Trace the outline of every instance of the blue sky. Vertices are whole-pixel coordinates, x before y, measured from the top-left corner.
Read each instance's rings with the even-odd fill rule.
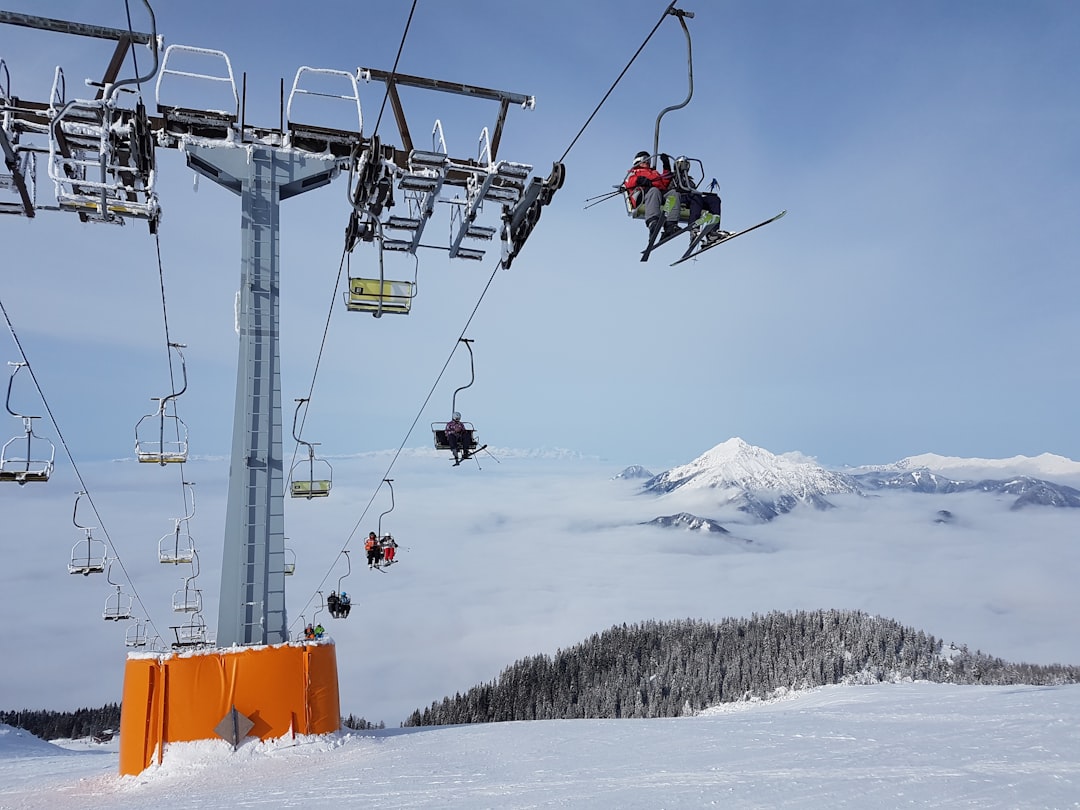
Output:
[[[674,18],[667,19],[567,157],[567,180],[513,269],[499,273],[466,334],[476,341],[477,381],[458,403],[487,441],[506,446],[566,447],[621,462],[671,467],[736,434],[776,452],[796,449],[834,465],[882,462],[921,452],[991,457],[1050,452],[1080,458],[1080,436],[1070,415],[1080,384],[1076,363],[1077,238],[1071,225],[1076,210],[1078,113],[1070,92],[1080,77],[1080,13],[1072,3],[763,3],[703,4],[692,21],[696,91],[689,106],[664,118],[662,149],[699,156],[721,184],[726,226],[739,228],[786,208],[786,219],[674,270],[675,245],[639,264],[644,229],[613,201],[585,211],[583,201],[620,181],[631,155],[650,144],[656,114],[686,96],[684,38]],[[46,212],[33,221],[7,217],[0,292],[64,429],[80,457],[113,458],[128,454],[133,423],[168,386],[154,242],[141,224],[122,229],[79,224],[73,216]],[[660,16],[663,3],[417,4],[399,70],[536,95],[536,110],[511,109],[500,155],[547,173]],[[399,446],[493,270],[493,262],[453,262],[430,250],[420,257],[418,302],[409,318],[376,320],[335,308],[306,429],[329,455]],[[196,193],[180,154],[161,151],[162,249],[171,337],[187,344],[192,385],[180,404],[196,452],[228,452],[235,358],[231,316],[239,266],[238,201],[204,181]],[[411,4],[324,3],[310,13],[275,5],[254,18],[221,3],[184,2],[154,9],[165,41],[225,50],[248,79],[248,121],[276,123],[279,81],[290,83],[297,66],[391,69]],[[283,205],[283,402],[307,394],[343,247],[345,179]],[[75,95],[82,76],[98,75],[110,49],[101,43],[4,26],[0,44],[16,96],[45,98],[57,62]],[[481,127],[493,123],[493,105],[417,91],[404,97],[417,141],[441,118],[451,151],[471,155]],[[6,5],[7,9],[122,26],[123,4],[43,2]],[[453,388],[468,381],[467,357],[456,355],[419,424],[446,417]],[[382,99],[373,83],[361,91],[369,131]],[[388,111],[378,130],[385,140],[396,134]],[[354,271],[373,264],[361,248],[352,257]],[[398,260],[399,276],[412,276],[412,263]],[[132,2],[136,28],[146,13]],[[18,359],[8,335],[0,347]]]
[[[725,226],[738,228],[787,208],[784,220],[673,269],[674,245],[639,263],[645,232],[614,200],[584,211],[584,201],[620,182],[634,153],[650,145],[657,112],[685,98],[685,43],[675,19],[667,19],[567,157],[567,179],[511,270],[498,272],[466,334],[475,341],[476,383],[457,398],[460,410],[495,448],[564,448],[602,460],[588,478],[595,483],[633,463],[660,473],[735,435],[777,453],[795,449],[831,465],[881,463],[924,452],[990,458],[1051,452],[1080,459],[1074,404],[1080,395],[1076,213],[1080,9],[1069,3],[731,3],[694,7],[695,93],[690,105],[665,117],[661,148],[699,157],[722,186]],[[1,219],[0,295],[69,446],[135,575],[165,575],[139,543],[155,543],[181,512],[174,472],[107,463],[133,456],[134,425],[170,389],[156,243],[140,222],[124,228],[80,224],[73,215],[44,211],[35,220]],[[331,458],[429,445],[428,422],[448,417],[453,390],[469,380],[468,356],[455,353],[440,383],[435,382],[494,269],[494,261],[452,262],[436,250],[421,254],[413,314],[379,319],[343,311],[335,285],[348,215],[344,178],[282,204],[282,397],[287,432],[294,398],[308,395],[331,303],[333,309],[304,435]],[[400,71],[536,95],[536,110],[510,109],[500,156],[549,171],[660,16],[664,3],[441,3],[420,0],[402,55]],[[197,191],[179,153],[160,152],[160,244],[170,337],[187,345],[189,389],[178,403],[196,456],[218,459],[230,450],[236,355],[233,310],[240,258],[238,200],[203,179]],[[298,66],[392,68],[410,3],[262,4],[254,17],[230,3],[156,3],[158,29],[167,41],[223,50],[248,78],[247,121],[276,125],[280,79],[289,85]],[[440,591],[424,598],[408,578],[391,580],[381,598],[417,610],[416,633],[371,664],[376,676],[395,677],[404,650],[429,644],[431,603],[458,605],[473,648],[461,688],[546,645],[572,643],[612,622],[648,618],[654,595],[589,613],[589,621],[547,626],[552,605],[571,614],[558,574],[525,585],[538,601],[536,625],[503,627],[506,644],[493,645],[483,625],[493,606],[483,583],[459,589],[425,558]],[[72,472],[62,458],[55,483],[0,491],[0,538],[7,554],[28,550],[29,569],[13,566],[5,590],[15,605],[32,604],[42,587],[61,587],[68,613],[42,612],[40,630],[59,643],[115,637],[116,628],[73,629],[70,614],[99,612],[104,590],[55,575],[70,549]],[[337,505],[289,504],[286,533],[315,552],[296,595],[337,579],[334,556],[366,503],[377,516],[384,455],[339,465]],[[112,49],[102,43],[2,26],[0,44],[15,96],[45,101],[58,62],[77,96],[82,77],[99,76]],[[433,500],[448,473],[432,458],[431,482],[398,482],[398,505],[416,521],[417,549],[437,538],[450,544],[512,519],[491,493],[455,478],[455,501]],[[470,155],[496,110],[473,100],[418,92],[402,94],[418,141],[440,118],[452,153]],[[207,460],[189,474],[200,482],[197,535],[213,628],[225,465]],[[758,599],[714,603],[715,579],[678,614],[771,609],[791,586],[765,567],[746,584]],[[124,3],[8,2],[7,9],[121,27]],[[953,611],[946,599],[911,617],[877,599],[874,587],[836,605],[827,589],[792,598],[791,607],[861,607],[922,623]],[[528,509],[557,510],[567,494],[535,507],[529,468],[486,461],[479,479],[520,476]],[[974,603],[987,613],[953,629],[963,642],[996,619],[1003,598]],[[379,114],[379,85],[361,88],[367,132]],[[434,697],[426,684],[393,697],[407,709]],[[173,570],[146,593],[163,603],[178,583]],[[34,414],[42,410],[24,378],[14,404]],[[20,359],[10,334],[0,329],[1,361]],[[375,267],[368,247],[351,256],[359,275]],[[391,257],[387,272],[411,278],[413,263]],[[576,543],[574,520],[551,530]],[[394,125],[387,113],[378,133],[392,141]],[[135,28],[146,27],[140,4],[132,3]],[[93,654],[116,666],[115,646]],[[48,541],[49,555],[33,554],[38,538]],[[1033,653],[1005,644],[999,655]],[[430,233],[447,232],[444,213]]]

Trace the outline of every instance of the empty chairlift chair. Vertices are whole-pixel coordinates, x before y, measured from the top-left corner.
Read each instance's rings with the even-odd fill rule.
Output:
[[[188,431],[186,425],[175,412],[175,400],[184,393],[187,387],[186,366],[182,352],[183,344],[169,344],[171,349],[175,349],[180,358],[183,378],[183,385],[181,390],[160,398],[151,398],[159,403],[157,411],[142,417],[136,425],[135,432],[136,436],[135,449],[137,460],[142,463],[156,463],[164,466],[171,463],[185,463],[188,457]],[[172,414],[168,411],[172,404]]]
[[[112,581],[111,576],[111,564],[107,573],[108,583],[116,589],[106,600],[102,617],[107,621],[116,621],[132,619],[133,595],[124,593],[122,584]]]
[[[307,450],[307,458],[294,464],[291,471],[290,493],[292,497],[309,499],[328,496],[332,487],[332,467],[328,462],[315,456],[315,444],[300,439],[297,433],[297,422],[300,409],[309,399],[296,399],[297,408],[294,414],[293,437],[297,443],[305,446]]]
[[[183,482],[185,493],[190,492],[190,511],[184,517],[174,519],[174,531],[165,535],[159,540],[159,561],[164,564],[184,564],[193,562],[195,555],[195,544],[193,538],[187,530],[188,523],[195,513],[194,495],[193,484]]]
[[[77,521],[77,508],[79,501],[86,492],[78,492],[73,510],[73,525],[84,532],[84,539],[75,543],[72,549],[68,569],[70,574],[79,574],[87,576],[93,573],[103,573],[106,567],[107,555],[107,547],[103,541],[96,539],[92,536],[93,527],[80,525]]]
[[[50,441],[36,435],[34,431],[34,420],[42,417],[24,415],[13,410],[11,406],[11,393],[15,377],[26,363],[9,363],[13,368],[9,381],[6,402],[6,410],[14,417],[22,420],[23,432],[5,442],[0,451],[0,481],[13,482],[22,485],[31,482],[43,482],[48,480],[54,468],[55,448]]]
[[[163,55],[155,86],[155,96],[158,113],[164,123],[163,138],[177,141],[186,136],[202,137],[217,140],[231,140],[237,133],[240,105],[234,75],[229,57],[221,51],[174,44],[167,47]],[[176,92],[177,87],[185,92],[197,85],[204,91],[196,103],[189,103]],[[171,85],[172,93],[162,93],[166,82]]]

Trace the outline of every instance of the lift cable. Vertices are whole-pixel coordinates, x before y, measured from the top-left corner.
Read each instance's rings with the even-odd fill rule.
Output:
[[[112,554],[110,558],[120,566],[138,604],[147,617],[146,621],[153,629],[155,634],[160,635],[127,569],[99,511],[60,427],[15,329],[2,299],[0,299],[0,311],[3,315],[8,329],[40,397],[51,424],[71,465],[80,487],[81,491],[85,493],[88,501],[105,537]]]
[[[331,296],[330,303],[318,352],[316,358],[308,393],[306,398],[309,405],[312,398],[323,356],[327,343],[330,325],[337,299],[337,293],[340,287],[348,251],[344,248]],[[295,465],[301,442],[296,441],[294,445],[293,454],[289,469],[289,479],[285,484],[290,485],[293,466]],[[302,434],[308,411],[306,407],[300,421],[298,436]]]
[[[656,32],[660,27],[676,4],[676,0],[672,0],[666,7],[661,17],[600,101],[559,159],[558,163],[564,163],[567,156],[603,105]]]
[[[496,276],[501,264],[497,262],[468,318],[430,389],[420,406],[414,419],[390,461],[380,481],[380,485],[376,487],[346,539],[341,549],[305,606],[305,612],[317,595],[331,577],[337,561],[349,550],[349,546],[359,530],[378,493],[383,481],[388,478],[432,398],[452,359],[459,343],[465,336]]]
[[[460,339],[464,337],[491,285],[500,266],[497,264],[445,362],[384,473],[383,479],[389,476],[421,417],[451,361]],[[659,19],[562,154],[558,162],[563,163],[568,155],[608,98],[644,49],[676,4],[677,0],[672,0],[665,8]],[[378,486],[372,494],[334,561],[335,566],[337,561],[348,549],[349,545],[359,529],[378,493]],[[398,63],[415,9],[416,1],[414,0],[400,45],[391,76],[391,80],[398,67]],[[375,129],[377,131],[389,92],[389,80]],[[321,589],[330,578],[333,571],[333,564],[317,587]],[[335,299],[341,275],[340,266],[335,292]],[[304,609],[310,606],[315,597],[313,593]],[[314,388],[315,380],[313,376],[309,397]],[[327,337],[324,330],[324,344]],[[342,263],[346,259],[343,252]],[[326,329],[329,329],[329,316]]]
[[[417,3],[417,0],[413,0],[409,14],[401,39],[393,67],[386,82],[386,87],[375,126],[372,133],[372,137],[377,134],[381,120],[398,66],[404,46],[407,35],[413,18]]]
[[[321,360],[325,347],[339,287],[348,252],[347,248],[343,250],[341,259],[321,342],[307,398],[310,402],[314,389]],[[377,134],[398,66],[416,8],[417,0],[413,0],[400,42],[394,64],[387,82],[379,112],[372,134],[372,138]],[[302,435],[308,412],[306,408],[300,422],[300,434]],[[292,462],[295,463],[299,447],[299,441],[294,446]],[[290,477],[292,466],[290,465]]]

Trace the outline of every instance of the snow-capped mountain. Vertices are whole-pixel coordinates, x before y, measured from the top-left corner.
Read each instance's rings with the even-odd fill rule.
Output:
[[[650,471],[639,465],[632,465],[627,467],[613,477],[613,480],[638,479],[648,479],[654,477]]]
[[[870,490],[906,490],[923,493],[943,494],[974,491],[1013,496],[1017,498],[1010,508],[1014,510],[1033,505],[1080,508],[1080,491],[1069,486],[1026,476],[1020,476],[1003,480],[987,479],[972,481],[961,481],[939,475],[926,469],[917,469],[906,472],[871,472],[853,476],[863,488]]]
[[[658,517],[646,522],[646,525],[654,525],[669,528],[679,528],[706,533],[712,533],[729,534],[728,530],[714,520],[707,518],[702,518],[685,512],[681,512],[673,515]]]
[[[1080,463],[1059,455],[1046,453],[1033,457],[1019,455],[1003,459],[965,458],[926,453],[907,457],[893,463],[856,468],[845,471],[857,475],[872,472],[898,472],[925,469],[958,480],[999,479],[1023,476],[1046,480],[1080,480]]]
[[[777,455],[735,437],[719,444],[687,464],[654,476],[644,483],[642,491],[665,494],[684,489],[716,489],[718,507],[733,506],[757,519],[768,521],[804,503],[822,510],[833,506],[828,496],[893,490],[932,494],[945,494],[976,491],[1015,497],[1012,510],[1034,505],[1080,508],[1080,489],[1030,475],[1004,474],[1019,467],[1057,472],[1067,475],[1080,470],[1080,463],[1048,453],[1032,459],[1020,456],[999,460],[954,458],[929,454],[909,457],[891,464],[854,468],[841,472],[826,470],[812,459],[797,453]],[[930,464],[955,472],[984,470],[997,471],[1003,475],[965,477],[945,473]]]
[[[779,456],[734,437],[714,447],[688,464],[676,467],[650,479],[643,486],[643,491],[664,494],[680,489],[718,489],[721,505],[735,505],[740,510],[763,520],[769,520],[792,509],[800,503],[823,509],[832,507],[826,496],[844,494],[863,494],[857,482],[848,475],[829,471],[800,457]]]

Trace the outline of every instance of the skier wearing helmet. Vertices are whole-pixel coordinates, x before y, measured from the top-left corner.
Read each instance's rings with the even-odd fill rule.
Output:
[[[455,460],[454,466],[459,465],[461,461],[469,458],[469,451],[471,440],[470,432],[461,420],[461,413],[454,411],[451,420],[446,423],[445,430],[446,438]]]
[[[650,241],[669,238],[679,232],[680,198],[678,191],[671,187],[671,172],[670,159],[667,154],[660,154],[663,172],[659,172],[652,166],[650,153],[641,150],[636,156],[623,184],[632,211],[643,205],[646,224],[650,232]]]

